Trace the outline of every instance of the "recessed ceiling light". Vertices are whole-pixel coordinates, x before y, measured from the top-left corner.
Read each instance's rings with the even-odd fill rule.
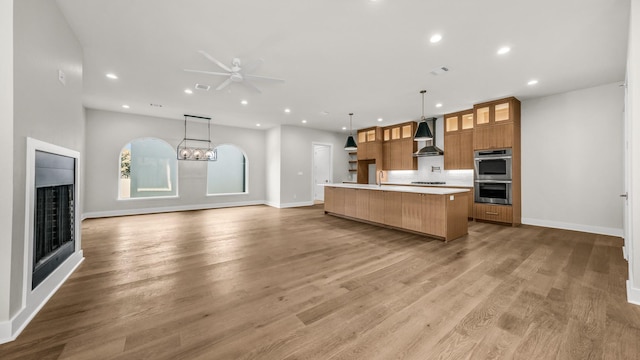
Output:
[[[497,52],[498,55],[502,55],[506,54],[511,51],[510,47],[506,46],[499,48]]]
[[[533,79],[531,80],[526,84],[530,85],[534,85],[538,83],[538,80]]]
[[[127,109],[131,108],[130,107],[129,105],[124,104],[123,106],[122,104],[122,108]]]
[[[193,94],[193,91],[190,89],[186,89],[183,91],[187,94]]]
[[[262,124],[258,123],[257,122],[256,127],[260,127],[261,125]]]
[[[305,119],[304,118],[301,122],[305,124],[307,123],[307,120]]]
[[[377,120],[378,122],[382,122],[383,120],[383,118],[378,118]]]
[[[288,108],[285,108],[284,111],[285,113],[289,113],[292,111]]]
[[[118,76],[112,73],[107,73],[106,76],[107,78],[114,79],[114,80],[119,78],[118,77]]]
[[[442,40],[442,35],[438,34],[433,34],[435,35],[431,36],[430,41],[432,43],[437,43]]]
[[[341,130],[347,130],[347,127],[345,126],[341,128],[343,129]]]
[[[248,103],[248,101],[246,100],[242,100],[241,103],[243,105],[247,105]]]
[[[442,103],[438,103],[434,106],[437,108],[439,108],[443,106],[443,104]]]

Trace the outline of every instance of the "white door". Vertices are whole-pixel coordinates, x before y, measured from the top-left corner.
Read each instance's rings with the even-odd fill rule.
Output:
[[[332,175],[331,172],[332,167],[331,150],[331,145],[314,144],[314,152],[313,163],[314,175],[313,179],[314,183],[313,187],[314,189],[314,200],[324,201],[324,187],[320,184],[330,183]]]

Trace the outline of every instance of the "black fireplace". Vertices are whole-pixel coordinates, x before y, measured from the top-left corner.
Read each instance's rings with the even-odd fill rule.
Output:
[[[74,203],[76,162],[75,158],[59,155],[37,150],[35,156],[35,196],[33,260],[32,289],[34,289],[75,251],[75,208]]]

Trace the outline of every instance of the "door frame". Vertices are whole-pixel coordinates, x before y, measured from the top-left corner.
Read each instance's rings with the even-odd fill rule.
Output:
[[[333,181],[333,144],[329,143],[319,142],[312,142],[311,156],[312,158],[311,164],[312,168],[311,185],[312,202],[316,201],[315,194],[316,185],[315,181],[316,175],[316,159],[315,154],[316,146],[323,147],[329,147],[329,177],[330,181]]]

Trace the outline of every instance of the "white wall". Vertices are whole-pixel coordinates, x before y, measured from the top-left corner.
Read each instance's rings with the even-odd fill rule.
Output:
[[[272,206],[279,206],[280,202],[280,190],[281,154],[281,127],[277,126],[268,130],[266,134],[265,153],[267,154],[265,160],[266,165],[265,182],[265,197],[266,203]]]
[[[281,165],[280,206],[284,207],[298,205],[308,205],[313,203],[313,185],[312,181],[313,175],[312,171],[313,157],[313,143],[324,143],[333,145],[333,182],[341,182],[349,179],[348,164],[348,152],[344,150],[344,144],[346,140],[347,134],[335,133],[295,126],[281,126]]]
[[[629,282],[627,286],[629,301],[640,305],[640,0],[631,0],[629,41],[627,65],[627,114],[629,118],[630,162],[631,181],[629,191],[629,205],[631,209],[630,235],[631,241],[627,242],[632,249],[627,249],[629,256]]]
[[[12,236],[13,168],[13,120],[13,0],[0,0],[0,53],[4,54],[0,58],[0,153],[6,155],[0,157],[0,167],[6,175],[0,178],[0,323],[8,321],[10,317],[10,300]],[[10,329],[0,329],[0,340],[10,336]]]
[[[623,181],[622,147],[624,92],[620,86],[621,82],[529,100],[522,102],[522,223],[622,236],[622,205],[619,195],[622,191]]]
[[[265,198],[265,185],[264,181],[265,167],[265,131],[216,125],[214,116],[211,126],[211,139],[214,144],[232,144],[242,149],[247,154],[249,183],[248,194],[210,196],[206,196],[206,188],[207,162],[179,161],[178,172],[178,198],[118,200],[119,154],[123,147],[133,139],[148,137],[160,138],[175,148],[184,136],[184,119],[167,119],[124,113],[87,109],[86,142],[87,163],[86,168],[86,183],[85,216],[103,216],[203,208],[263,203]],[[207,126],[205,122],[188,121],[188,137],[207,138]]]
[[[24,235],[25,223],[26,147],[26,138],[31,137],[83,153],[84,140],[84,113],[82,105],[82,49],[71,29],[54,1],[44,0],[20,0],[13,3],[13,67],[13,166],[13,182],[11,272],[11,283],[10,290],[3,286],[0,292],[5,293],[10,292],[10,316],[16,315],[22,308],[23,304],[24,259],[25,243]],[[58,69],[65,71],[66,77],[66,87],[58,81]],[[78,208],[82,206],[80,198]]]

